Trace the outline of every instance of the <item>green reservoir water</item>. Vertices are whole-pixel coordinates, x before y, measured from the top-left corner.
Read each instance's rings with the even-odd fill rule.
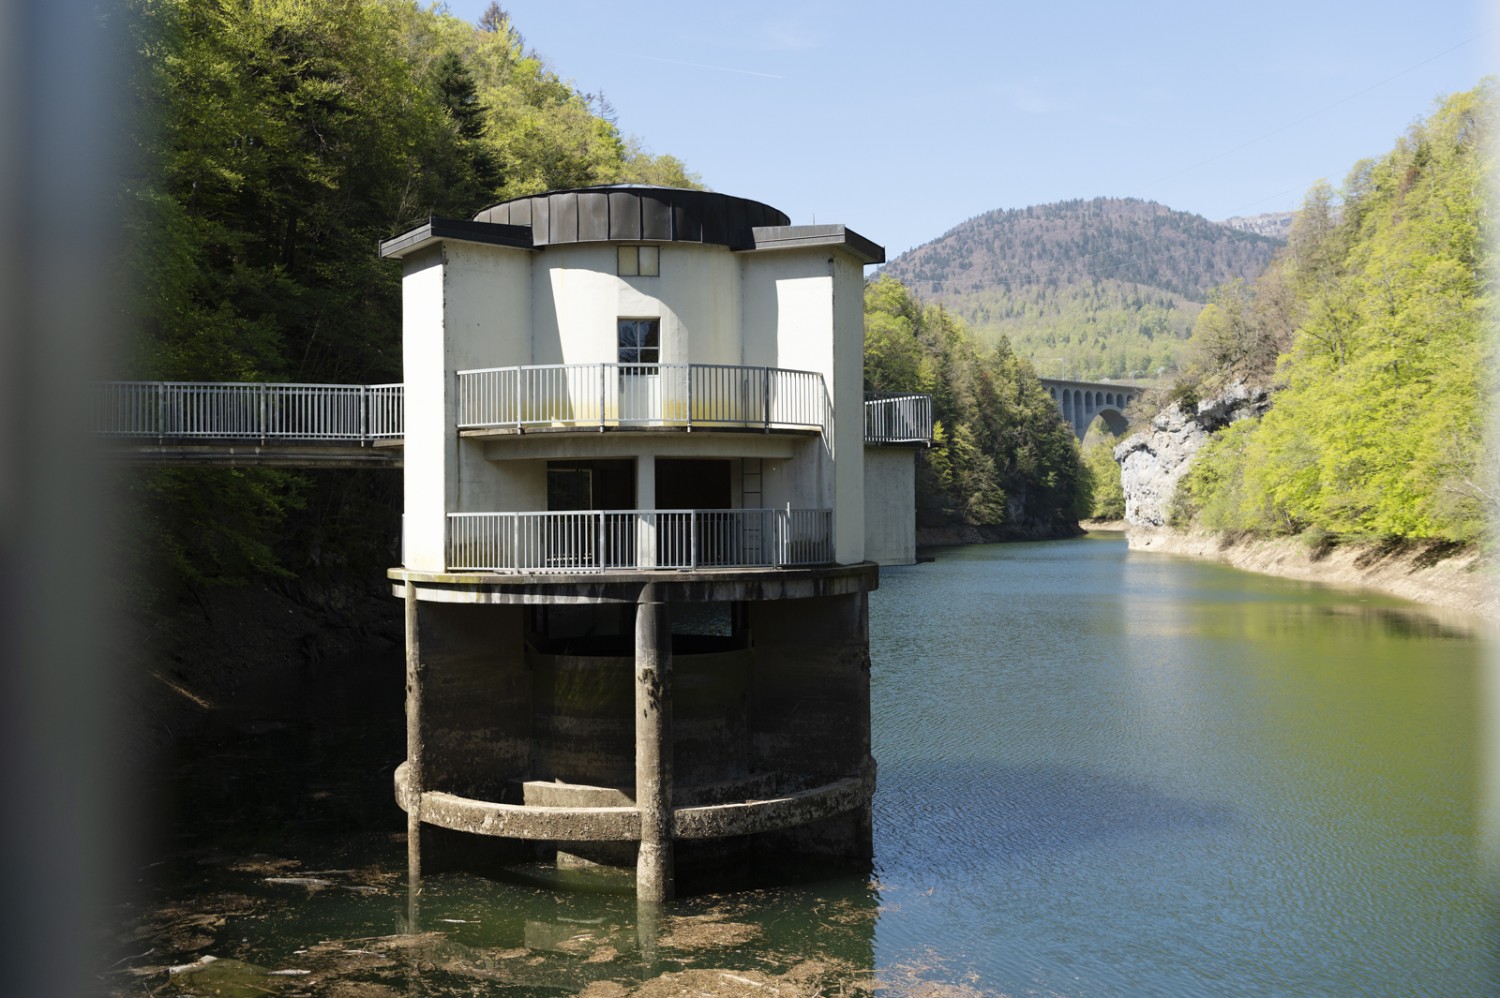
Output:
[[[109,986],[118,993],[289,995],[651,994],[1382,995],[1500,995],[1500,894],[1483,843],[1497,841],[1484,716],[1497,682],[1468,623],[1395,600],[1262,577],[1195,562],[1128,552],[1118,534],[1068,541],[945,550],[934,563],[884,570],[870,611],[875,755],[879,765],[872,878],[789,871],[779,883],[677,902],[644,934],[630,893],[608,884],[579,887],[541,865],[486,872],[454,868],[426,878],[419,936],[406,935],[404,816],[391,801],[390,772],[404,754],[400,649],[308,677],[306,687],[240,713],[184,748],[159,788],[160,836],[127,917]],[[207,955],[220,958],[199,971],[166,972]]]

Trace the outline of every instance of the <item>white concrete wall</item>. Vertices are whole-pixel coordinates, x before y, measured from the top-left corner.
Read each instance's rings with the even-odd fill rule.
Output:
[[[445,317],[453,424],[458,416],[456,371],[533,364],[530,331],[533,312],[531,305],[532,273],[536,256],[531,251],[458,242],[446,244]],[[496,471],[474,440],[460,440],[457,448],[456,479],[450,483],[450,510],[466,512],[493,511],[507,508],[507,496],[515,490]]]
[[[789,505],[794,509],[825,508],[832,505],[824,494],[826,485],[823,460],[826,450],[822,440],[814,437],[797,437],[793,453],[788,457],[779,457],[765,460],[762,467],[762,491],[764,507],[781,509]]]
[[[864,456],[865,557],[882,565],[902,565],[915,563],[915,449],[907,447],[867,447]]]
[[[439,571],[445,568],[446,516],[449,496],[445,487],[450,469],[456,465],[457,441],[449,408],[446,387],[448,381],[443,330],[444,253],[440,247],[407,257],[403,263],[404,492],[403,543],[405,567],[418,570]]]
[[[533,329],[534,363],[615,363],[618,359],[617,320],[621,318],[659,318],[663,363],[742,364],[739,317],[740,267],[735,255],[724,247],[677,244],[660,245],[660,275],[619,277],[616,244],[552,245],[538,255],[532,282],[536,305]]]
[[[832,256],[834,344],[834,371],[829,383],[836,405],[834,440],[836,502],[835,507],[836,561],[846,564],[864,560],[866,532],[863,493],[865,478],[863,468],[866,450],[863,444],[864,294],[863,263],[841,250]]]
[[[531,363],[531,251],[449,241],[440,247],[407,257],[403,271],[403,347],[405,428],[404,519],[405,564],[409,568],[434,571],[445,569],[446,513],[494,509],[504,486],[480,449],[457,437],[457,370]]]
[[[407,434],[406,537],[408,568],[442,569],[447,511],[517,511],[546,509],[546,451],[588,451],[592,456],[646,459],[654,455],[764,458],[763,503],[769,507],[835,508],[835,560],[847,564],[865,558],[863,410],[863,269],[859,261],[837,248],[804,248],[736,255],[723,247],[677,244],[660,245],[660,276],[619,277],[616,244],[553,246],[539,252],[453,241],[406,259],[403,304]],[[829,438],[722,434],[665,435],[609,434],[591,438],[569,437],[544,446],[527,439],[459,439],[456,432],[457,370],[530,364],[613,363],[618,359],[617,318],[654,317],[661,319],[662,363],[741,364],[818,372],[837,402]]]
[[[821,375],[826,389],[833,389],[834,281],[830,250],[819,248],[747,254],[743,257],[743,297],[741,309],[745,364],[815,372]],[[839,530],[840,515],[835,499],[835,482],[832,450],[836,437],[806,441],[791,460],[765,463],[764,490],[767,507],[834,508],[836,534]],[[842,562],[852,553],[836,546],[835,558]]]

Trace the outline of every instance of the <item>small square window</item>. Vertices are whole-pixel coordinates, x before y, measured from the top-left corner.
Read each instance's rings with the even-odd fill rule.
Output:
[[[618,274],[622,276],[659,276],[659,248],[655,246],[643,246],[631,245],[617,247]]]

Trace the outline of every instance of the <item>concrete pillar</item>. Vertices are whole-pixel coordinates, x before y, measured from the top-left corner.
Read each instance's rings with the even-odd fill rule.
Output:
[[[637,606],[635,664],[635,797],[642,825],[637,862],[637,900],[654,904],[672,899],[674,891],[674,873],[672,827],[672,662],[669,608],[660,600],[655,583],[643,586]]]
[[[407,828],[409,905],[408,912],[408,932],[418,933],[418,899],[421,892],[421,797],[425,787],[423,760],[422,716],[423,677],[415,584],[409,581],[405,585],[406,681],[407,757],[408,789]]]
[[[656,506],[656,474],[654,454],[641,454],[636,459],[636,478],[635,501],[637,510],[654,510]],[[637,529],[637,565],[642,569],[656,567],[656,525],[654,519],[644,515],[639,518]]]
[[[649,966],[657,962],[659,952],[661,904],[638,897],[637,902],[637,938],[638,952],[642,961]]]

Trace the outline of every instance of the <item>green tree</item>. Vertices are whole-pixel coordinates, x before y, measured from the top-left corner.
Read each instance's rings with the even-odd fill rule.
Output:
[[[1485,146],[1496,108],[1494,81],[1487,80],[1474,90],[1452,96],[1428,119],[1413,126],[1387,156],[1357,165],[1341,192],[1315,186],[1294,226],[1288,251],[1272,273],[1275,284],[1255,290],[1274,319],[1294,329],[1276,378],[1285,385],[1264,420],[1218,434],[1205,449],[1185,485],[1203,523],[1218,528],[1330,534],[1360,537],[1472,541],[1480,536],[1495,505],[1482,444],[1490,359],[1485,332],[1491,320],[1487,194],[1494,163]]]
[[[589,111],[588,101],[526,47],[503,9],[493,4],[478,27],[408,0],[129,0],[122,41],[135,51],[131,83],[139,136],[138,159],[122,182],[121,207],[132,239],[130,297],[123,305],[137,335],[128,374],[142,378],[357,383],[397,381],[401,376],[399,269],[378,258],[376,243],[427,215],[466,217],[498,198],[555,187],[613,181],[633,170],[671,182],[693,180],[679,161],[626,146],[614,124]],[[339,522],[351,543],[380,548],[398,521],[391,490],[351,492],[328,477],[262,471],[140,473],[130,494],[147,529],[138,544],[169,578],[224,582],[306,563],[318,543],[303,536]]]
[[[889,276],[881,276],[866,285],[866,388],[882,392],[917,391],[933,394],[936,422],[933,448],[923,453],[917,468],[917,505],[919,526],[980,526],[1015,535],[1053,535],[1071,530],[1089,508],[1088,474],[1081,463],[1076,441],[1029,363],[1016,357],[1003,340],[988,347],[977,344],[961,322],[939,306],[923,306],[904,286]]]
[[[1091,505],[1090,514],[1093,518],[1103,520],[1117,520],[1123,518],[1125,513],[1125,504],[1120,467],[1113,459],[1113,450],[1119,438],[1107,437],[1084,447],[1083,460],[1089,474],[1091,489]]]

